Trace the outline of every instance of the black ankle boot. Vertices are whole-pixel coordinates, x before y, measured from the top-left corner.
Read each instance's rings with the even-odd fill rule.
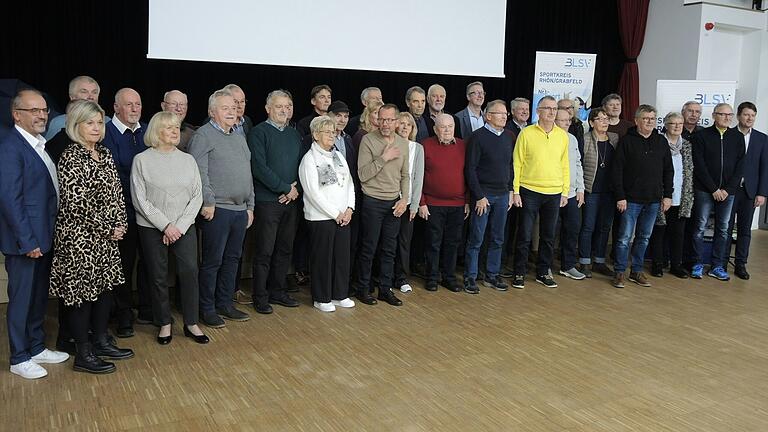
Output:
[[[115,372],[116,368],[113,363],[107,362],[94,355],[91,343],[88,342],[84,343],[76,343],[76,353],[74,363],[74,370],[77,371],[98,374],[103,374]]]
[[[116,347],[104,334],[99,336],[96,336],[93,345],[93,351],[95,355],[101,357],[112,360],[119,360],[128,359],[134,357],[134,352],[130,349],[123,349]]]
[[[651,275],[655,277],[662,277],[663,275],[663,265],[662,263],[654,262],[652,265]]]

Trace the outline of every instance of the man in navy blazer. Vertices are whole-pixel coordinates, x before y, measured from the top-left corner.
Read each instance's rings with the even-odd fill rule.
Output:
[[[37,90],[22,90],[13,98],[11,110],[15,125],[0,142],[0,239],[0,250],[5,256],[5,264],[8,275],[8,292],[9,300],[7,318],[10,348],[10,371],[24,378],[33,379],[47,376],[47,371],[38,363],[59,363],[68,360],[68,354],[46,349],[44,345],[45,336],[43,326],[48,293],[54,231],[58,202],[58,188],[55,165],[45,150],[45,140],[41,135],[45,131],[49,110],[43,97]]]
[[[735,263],[734,275],[747,281],[750,277],[746,267],[751,239],[751,229],[755,208],[762,206],[765,202],[768,195],[768,135],[753,129],[757,108],[752,102],[743,102],[737,107],[738,129],[744,136],[746,150],[741,184],[735,195],[729,226],[729,251],[732,238],[733,230],[735,225],[737,232]]]
[[[466,89],[466,95],[468,103],[467,107],[463,110],[456,113],[454,117],[458,121],[457,125],[462,139],[466,140],[472,132],[485,125],[483,108],[482,107],[486,95],[482,82],[476,81],[469,84]]]

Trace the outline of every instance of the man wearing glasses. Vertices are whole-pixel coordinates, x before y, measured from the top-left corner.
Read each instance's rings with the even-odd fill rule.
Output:
[[[515,145],[513,133],[505,129],[508,115],[505,102],[501,100],[495,100],[488,103],[485,115],[485,125],[471,134],[466,143],[467,147],[464,171],[467,184],[470,191],[470,226],[465,256],[464,289],[467,293],[474,294],[480,293],[477,283],[479,253],[487,227],[490,232],[487,255],[485,285],[500,291],[507,291],[508,285],[499,278],[507,214],[512,202],[512,180],[513,176],[512,153]]]
[[[613,158],[612,180],[616,208],[620,214],[619,230],[613,234],[617,238],[614,257],[615,275],[612,283],[615,288],[624,288],[625,276],[630,251],[629,244],[633,236],[631,256],[632,260],[629,280],[641,286],[651,286],[643,271],[645,253],[660,206],[665,213],[672,204],[673,182],[674,169],[670,149],[666,141],[656,130],[656,109],[649,105],[640,105],[635,114],[635,127],[630,128],[625,136],[620,139]]]
[[[555,121],[558,109],[556,100],[551,96],[544,96],[537,104],[538,123],[523,129],[517,139],[514,151],[513,205],[520,208],[515,248],[513,288],[523,289],[534,222],[539,216],[539,248],[536,269],[536,281],[549,288],[556,288],[557,284],[550,273],[554,252],[554,241],[559,210],[568,204],[568,197],[570,190],[570,170],[568,153],[569,139],[567,132],[556,126]]]
[[[46,141],[43,137],[49,112],[46,102],[40,93],[34,90],[23,90],[13,98],[11,110],[15,126],[0,143],[0,240],[0,250],[5,256],[5,264],[8,274],[8,298],[7,319],[10,348],[10,372],[27,379],[34,379],[46,376],[47,372],[39,363],[59,363],[68,360],[68,354],[46,349],[44,345],[45,336],[43,326],[47,300],[54,228],[57,210],[58,185],[55,166],[45,149]]]
[[[379,251],[380,284],[378,298],[394,306],[401,306],[403,302],[395,296],[392,289],[394,285],[394,262],[400,225],[400,218],[406,210],[410,201],[409,148],[408,141],[397,134],[396,129],[399,111],[395,104],[385,104],[379,110],[379,129],[365,135],[360,144],[358,160],[358,171],[363,193],[361,217],[361,240],[357,258],[355,288],[357,298],[363,303],[369,305],[377,304],[377,300],[370,295],[371,273],[374,256]]]
[[[715,229],[712,250],[711,265],[707,275],[726,282],[730,278],[725,268],[728,256],[728,226],[734,197],[739,188],[743,175],[743,164],[745,152],[745,136],[737,129],[730,128],[733,117],[733,109],[728,103],[721,103],[716,105],[713,111],[713,125],[694,134],[691,139],[694,167],[694,206],[692,220],[694,225],[693,238],[693,259],[694,263],[690,276],[698,279],[702,278],[704,266],[702,254],[704,233],[711,213],[714,209],[715,219]]]
[[[180,141],[177,147],[178,149],[186,152],[187,146],[194,132],[198,128],[184,121],[187,115],[188,107],[187,95],[178,90],[172,90],[165,93],[161,105],[161,109],[166,112],[171,112],[177,115],[181,123],[180,136]]]
[[[486,94],[482,82],[476,81],[467,85],[466,94],[468,104],[466,108],[455,115],[459,126],[462,139],[467,139],[471,133],[485,125],[484,115],[482,109]]]

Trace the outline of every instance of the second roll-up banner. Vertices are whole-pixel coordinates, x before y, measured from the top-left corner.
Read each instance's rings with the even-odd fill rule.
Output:
[[[559,99],[565,98],[579,101],[580,106],[578,115],[581,120],[587,120],[589,109],[592,104],[592,96],[595,68],[596,54],[549,52],[537,51],[536,58],[532,105],[532,122],[536,122],[537,116],[535,108],[539,100],[545,95],[549,95]]]

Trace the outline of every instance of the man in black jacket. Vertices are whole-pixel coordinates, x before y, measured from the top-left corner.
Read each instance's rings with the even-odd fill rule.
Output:
[[[672,203],[673,181],[674,171],[670,149],[666,141],[655,129],[656,109],[649,105],[640,105],[635,115],[635,124],[619,142],[614,156],[612,176],[617,209],[621,214],[615,254],[615,276],[613,280],[614,288],[624,288],[624,272],[626,268],[629,251],[629,243],[635,233],[632,250],[632,262],[629,280],[643,286],[651,286],[642,270],[646,248],[660,207],[666,212]]]
[[[707,275],[725,281],[730,278],[725,268],[728,256],[728,227],[734,196],[738,190],[743,176],[743,163],[745,152],[745,144],[744,135],[737,129],[729,128],[733,115],[733,109],[729,104],[721,103],[716,105],[713,111],[714,125],[697,132],[691,137],[694,168],[694,207],[692,215],[693,230],[693,259],[695,263],[691,272],[691,277],[700,279],[703,274],[702,252],[703,246],[703,236],[710,215],[714,208],[715,218],[715,229],[710,269]]]

